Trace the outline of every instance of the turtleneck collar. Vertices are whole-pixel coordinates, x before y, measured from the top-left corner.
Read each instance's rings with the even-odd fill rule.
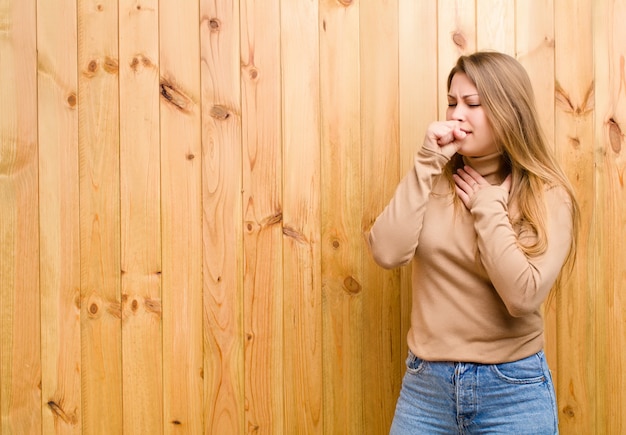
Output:
[[[496,152],[489,155],[477,157],[462,156],[464,164],[465,164],[471,167],[479,173],[491,184],[501,184],[506,176],[506,169],[501,152]]]

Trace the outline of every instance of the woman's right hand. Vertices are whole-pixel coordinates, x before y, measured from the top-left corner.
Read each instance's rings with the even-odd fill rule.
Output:
[[[461,145],[460,141],[466,137],[466,133],[460,128],[460,123],[457,121],[437,121],[430,124],[427,130],[424,142],[424,147],[433,151],[439,152],[450,158],[460,149]]]

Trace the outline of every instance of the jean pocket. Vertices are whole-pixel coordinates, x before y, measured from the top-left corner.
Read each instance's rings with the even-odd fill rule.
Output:
[[[409,349],[408,356],[406,362],[407,372],[411,374],[417,375],[423,371],[425,366],[425,361],[415,355]]]
[[[546,381],[546,372],[547,368],[540,352],[523,359],[516,361],[505,363],[491,365],[492,370],[498,378],[505,382],[513,384],[526,384],[541,383]]]

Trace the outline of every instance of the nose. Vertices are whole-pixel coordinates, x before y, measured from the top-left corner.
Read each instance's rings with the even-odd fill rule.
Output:
[[[449,108],[448,119],[450,120],[463,121],[465,120],[465,111],[462,104],[457,104],[456,106],[450,107]]]

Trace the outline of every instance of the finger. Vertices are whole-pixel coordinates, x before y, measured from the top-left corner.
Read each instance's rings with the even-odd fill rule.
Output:
[[[485,181],[481,174],[471,167],[466,165],[462,170],[463,170],[476,181],[479,183],[483,181]]]
[[[453,130],[459,127],[458,121],[444,121],[442,122],[433,122],[429,127],[429,132],[432,136],[432,138],[436,140],[438,144],[443,145],[450,143],[454,140],[454,134]]]
[[[453,130],[447,130],[447,131],[439,133],[438,136],[436,132],[437,142],[437,144],[441,146],[449,144],[453,142],[455,138],[454,139],[454,135]]]
[[[455,188],[456,193],[459,198],[468,209],[469,200],[469,195],[457,185]]]
[[[463,169],[459,168],[457,171],[457,173],[460,179],[464,182],[467,187],[471,189],[477,185],[478,183],[476,179]]]
[[[460,188],[462,190],[467,194],[474,191],[473,190],[471,183],[464,179],[460,176],[456,174],[453,174],[453,178],[455,182],[456,187]]]
[[[462,130],[458,127],[455,127],[453,131],[454,138],[457,140],[461,140],[465,138],[467,135],[467,133]]]

